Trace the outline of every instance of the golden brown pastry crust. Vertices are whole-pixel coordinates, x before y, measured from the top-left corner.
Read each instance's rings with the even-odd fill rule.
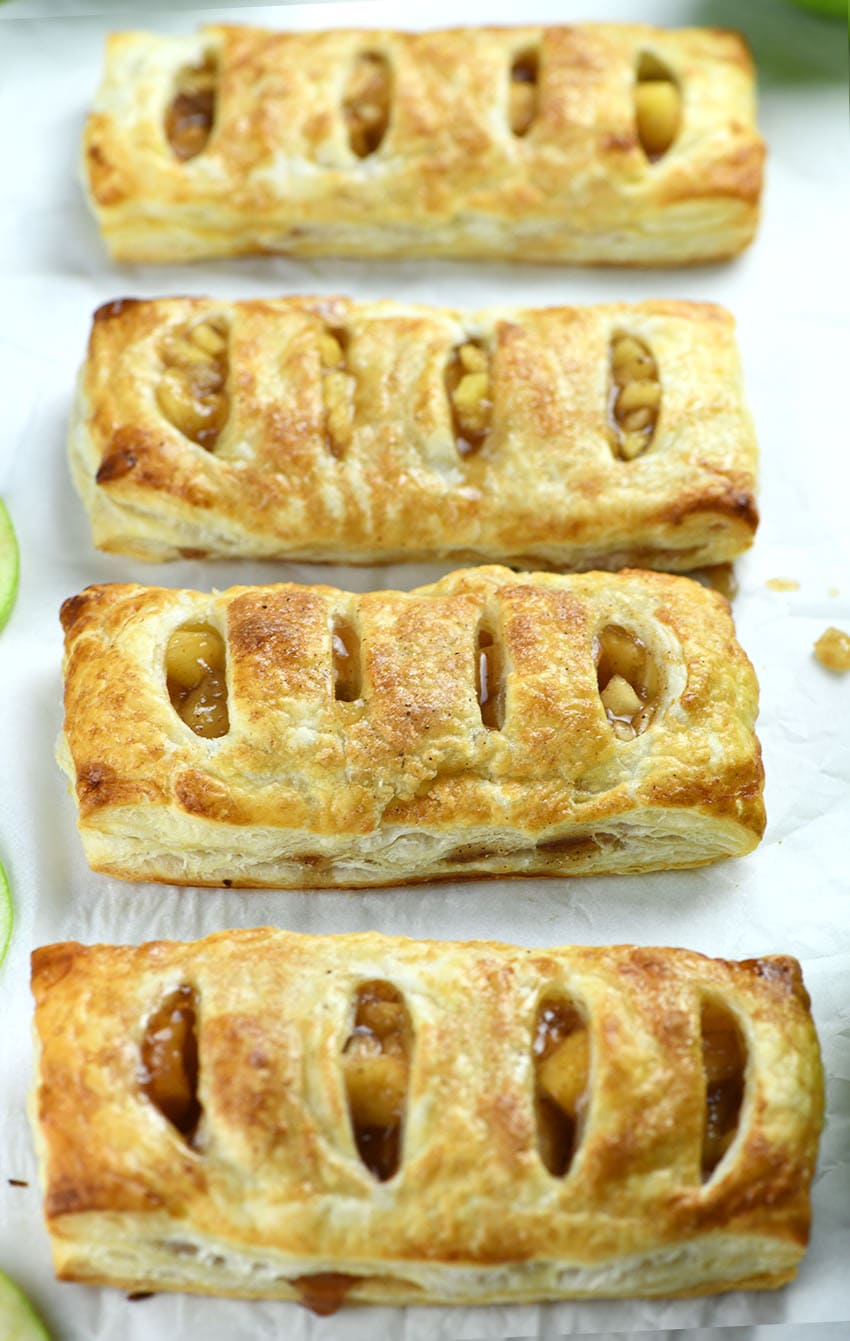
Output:
[[[369,562],[430,557],[514,559],[526,566],[570,568],[640,566],[679,570],[728,561],[751,544],[757,522],[755,491],[757,446],[743,391],[732,317],[716,305],[671,301],[523,310],[496,308],[473,314],[386,302],[356,303],[340,298],[300,298],[234,303],[192,298],[111,303],[96,313],[70,443],[73,472],[99,547],[157,561],[182,555],[241,555]],[[212,321],[226,332],[226,423],[210,450],[187,437],[158,402],[172,339]],[[616,334],[629,333],[644,341],[657,361],[662,406],[650,447],[633,460],[618,459],[611,440],[611,349]],[[479,452],[459,452],[445,375],[454,351],[477,338],[489,361],[490,430]],[[351,433],[340,446],[330,439],[321,344],[331,330],[342,334]]]
[[[147,1290],[172,1289],[256,1297],[300,1298],[296,1277],[341,1273],[342,1294],[354,1302],[474,1304],[592,1296],[675,1296],[777,1286],[792,1278],[808,1237],[809,1194],[824,1106],[819,1049],[798,964],[788,957],[726,963],[683,950],[625,947],[531,950],[491,943],[416,942],[368,934],[324,937],[257,929],[219,933],[194,944],[158,942],[140,948],[54,944],[33,954],[38,1072],[33,1115],[56,1271],[65,1279]],[[405,1000],[413,1035],[400,1167],[390,1182],[376,1182],[358,1158],[346,1108],[341,1059],[359,984],[375,977],[391,982]],[[566,1177],[549,1175],[536,1151],[532,1053],[537,1003],[553,991],[580,1003],[590,1033],[591,1079],[583,1135]],[[147,1020],[179,984],[196,991],[201,1122],[191,1147],[148,1100],[140,1084],[140,1051]],[[706,1099],[700,1047],[700,1009],[707,1002],[731,1013],[747,1053],[745,1091],[735,1139],[709,1181],[700,1182],[700,1149]]]
[[[243,587],[212,595],[127,585],[93,587],[66,602],[65,727],[59,756],[76,793],[81,836],[92,867],[124,878],[213,885],[353,886],[488,874],[559,875],[685,867],[752,850],[764,828],[760,750],[753,731],[757,702],[756,676],[736,640],[727,601],[688,579],[641,572],[560,576],[484,568],[459,572],[415,592],[380,591],[358,597],[326,587]],[[211,624],[226,638],[230,731],[216,741],[197,737],[173,710],[166,690],[165,655],[171,631],[198,622]],[[601,700],[594,658],[595,639],[611,625],[640,637],[658,677],[657,706],[647,731],[630,741],[617,740]],[[491,630],[505,662],[505,720],[501,730],[484,725],[476,691],[476,644],[483,623]],[[342,619],[359,639],[363,689],[355,702],[336,701],[331,644],[336,619]]]
[[[754,124],[753,69],[741,37],[710,28],[670,31],[639,25],[585,24],[550,28],[472,28],[420,33],[338,31],[283,34],[241,27],[206,27],[193,37],[163,37],[139,32],[115,34],[108,41],[105,75],[84,135],[84,177],[101,229],[116,260],[171,261],[248,252],[280,251],[301,255],[437,255],[541,261],[666,265],[728,257],[749,244],[757,223],[764,148]],[[343,108],[349,72],[362,52],[377,52],[387,60],[391,80],[389,126],[377,151],[360,159],[349,144]],[[668,69],[682,94],[682,128],[667,154],[650,163],[636,135],[634,84],[642,52]],[[217,69],[215,118],[204,151],[182,162],[169,145],[164,124],[182,72],[207,60]],[[508,108],[511,64],[526,51],[538,54],[537,114],[526,135],[512,134]]]

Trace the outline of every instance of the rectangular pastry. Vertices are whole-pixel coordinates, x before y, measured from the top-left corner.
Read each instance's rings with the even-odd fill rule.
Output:
[[[744,396],[732,316],[715,305],[676,301],[539,309],[492,308],[474,314],[388,302],[358,303],[341,298],[294,297],[273,301],[228,302],[196,298],[113,302],[96,312],[70,437],[71,468],[99,547],[151,560],[204,555],[368,562],[424,558],[480,559],[570,569],[632,565],[682,570],[728,561],[750,545],[756,528],[756,440]]]
[[[83,169],[90,200],[112,255],[119,261],[167,262],[252,252],[280,252],[305,256],[446,256],[552,262],[675,265],[730,257],[749,244],[757,226],[764,148],[756,129],[753,68],[744,41],[735,33],[695,28],[670,31],[648,26],[591,23],[559,27],[470,28],[422,32],[360,31],[274,32],[244,27],[209,26],[186,38],[138,32],[114,34],[108,40],[104,77],[85,131]]]
[[[687,578],[637,572],[566,577],[484,568],[462,571],[413,592],[380,591],[358,596],[327,587],[239,587],[213,594],[125,585],[94,586],[65,602],[65,722],[59,757],[75,793],[81,837],[92,868],[124,878],[196,885],[308,887],[388,885],[458,876],[615,873],[694,866],[752,850],[764,830],[763,770],[754,729],[758,688],[751,665],[737,643],[726,600]]]
[[[809,1236],[809,1194],[824,1106],[818,1044],[798,963],[784,956],[727,963],[684,950],[615,947],[532,950],[485,942],[419,942],[368,934],[322,937],[262,928],[218,933],[196,943],[161,942],[135,947],[57,944],[33,955],[37,1068],[33,1119],[56,1272],[63,1279],[144,1291],[168,1290],[298,1300],[325,1314],[344,1303],[481,1304],[589,1297],[674,1297],[780,1286],[793,1277]]]

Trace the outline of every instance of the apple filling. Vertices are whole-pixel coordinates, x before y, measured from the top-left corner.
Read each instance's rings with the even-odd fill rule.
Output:
[[[656,162],[668,152],[680,131],[682,110],[680,89],[672,73],[666,65],[656,57],[644,52],[639,59],[634,93],[635,99],[635,115],[638,138],[643,150],[650,162]]]
[[[516,55],[511,65],[508,112],[511,131],[516,137],[525,137],[537,116],[538,104],[539,61],[537,51],[527,50]]]
[[[190,986],[182,985],[168,995],[148,1021],[141,1045],[141,1086],[150,1101],[191,1146],[202,1113],[198,1097],[198,1060],[195,992]]]
[[[349,702],[358,700],[362,695],[362,680],[360,640],[355,629],[348,621],[338,618],[334,622],[332,634],[332,669],[335,700]]]
[[[445,382],[451,411],[453,431],[459,455],[466,456],[478,452],[484,444],[490,430],[492,411],[489,359],[488,353],[478,340],[470,340],[451,351],[446,367]]]
[[[409,1075],[412,1032],[408,1013],[401,994],[390,983],[376,980],[363,983],[356,994],[353,1028],[343,1048],[342,1063],[352,1129],[357,1150],[365,1166],[376,1179],[386,1182],[398,1171]]]
[[[647,729],[655,713],[659,687],[656,667],[645,645],[637,635],[617,625],[608,625],[601,630],[594,640],[594,654],[597,671],[597,680],[601,701],[614,733],[619,740],[630,741]]]
[[[504,724],[504,700],[505,694],[503,662],[501,649],[491,630],[482,625],[478,629],[476,659],[476,692],[483,724],[488,728],[494,730],[501,730]]]
[[[350,445],[353,431],[355,379],[347,369],[346,359],[348,339],[347,332],[341,329],[324,329],[319,340],[319,351],[321,366],[322,394],[324,409],[326,446],[337,459],[343,456]]]
[[[167,688],[172,705],[185,724],[198,735],[207,738],[219,738],[229,731],[226,673],[226,656],[224,640],[217,630],[206,624],[187,624],[172,633],[167,645],[165,664]]]
[[[737,1130],[744,1093],[745,1049],[739,1029],[730,1012],[713,1003],[705,1003],[701,1013],[702,1062],[705,1081],[705,1117],[702,1146],[702,1178],[704,1182],[709,1179],[731,1144]]]
[[[215,117],[216,101],[217,67],[212,56],[207,56],[201,65],[184,68],[179,74],[176,92],[166,111],[165,124],[166,137],[176,158],[183,162],[198,156],[205,149],[211,133]]]
[[[619,332],[613,336],[610,349],[611,380],[609,409],[610,421],[610,435],[614,452],[623,460],[631,460],[645,452],[653,440],[661,405],[661,388],[656,360],[645,342],[637,337]]]
[[[157,387],[157,398],[160,409],[175,427],[188,439],[209,450],[213,449],[228,417],[229,399],[226,387],[228,375],[228,334],[225,322],[218,316],[171,330],[165,338],[162,348],[163,372]]]
[[[342,1273],[324,1272],[294,1278],[291,1283],[298,1293],[300,1303],[316,1315],[321,1317],[332,1316],[343,1306],[350,1289],[363,1278]]]
[[[562,998],[550,998],[543,1001],[538,1009],[533,1044],[538,1151],[543,1164],[552,1175],[560,1177],[568,1172],[579,1144],[582,1124],[587,1105],[590,1063],[589,1037],[586,1025],[580,1013],[572,1003]]]
[[[387,59],[381,53],[368,51],[359,53],[353,64],[343,99],[343,115],[347,126],[350,148],[357,157],[364,158],[376,152],[383,140],[388,127],[392,86],[391,70]]]

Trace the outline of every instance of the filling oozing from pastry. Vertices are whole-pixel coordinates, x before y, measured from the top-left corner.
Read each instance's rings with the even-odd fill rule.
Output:
[[[141,1046],[141,1087],[153,1104],[191,1146],[202,1114],[198,1097],[198,1060],[195,993],[191,986],[182,985],[166,997],[147,1023]]]
[[[647,729],[655,713],[659,688],[657,668],[644,643],[636,634],[618,625],[606,625],[594,639],[594,653],[600,697],[615,736],[622,741],[630,741]]]
[[[291,1283],[298,1292],[301,1304],[318,1316],[330,1316],[338,1311],[343,1305],[349,1291],[362,1278],[342,1273],[324,1272],[294,1278]]]
[[[166,111],[165,133],[175,157],[182,161],[188,161],[202,153],[208,142],[215,118],[216,102],[217,68],[213,57],[209,54],[201,65],[183,68],[179,73],[176,92]]]
[[[666,154],[678,135],[681,124],[681,95],[679,87],[670,69],[660,59],[645,51],[638,60],[634,93],[636,123],[639,142],[650,162],[656,162]]]
[[[170,330],[163,341],[161,353],[164,370],[157,386],[157,401],[162,412],[185,437],[208,450],[213,449],[228,417],[229,399],[226,387],[229,369],[227,324],[222,317],[211,317]]]
[[[343,1048],[342,1063],[354,1140],[363,1163],[376,1179],[386,1182],[398,1171],[409,1075],[412,1034],[410,1020],[403,998],[397,989],[385,981],[375,980],[362,983],[356,995],[353,1028]]]
[[[347,126],[350,148],[357,157],[364,158],[376,152],[384,139],[389,121],[392,87],[391,69],[386,57],[374,50],[358,53],[351,70],[343,99],[343,115]]]
[[[530,48],[517,54],[513,60],[510,72],[509,101],[508,110],[511,132],[518,137],[526,136],[534,121],[538,110],[539,61],[538,52]]]
[[[486,441],[491,425],[492,410],[489,355],[480,340],[472,339],[452,349],[446,366],[445,383],[451,411],[453,432],[459,456],[467,456],[478,452]]]
[[[324,409],[326,446],[337,459],[343,457],[351,442],[353,429],[355,380],[347,368],[348,332],[341,328],[324,328],[319,339],[319,351],[321,363],[322,394]]]
[[[361,643],[357,633],[352,624],[345,619],[337,618],[334,622],[332,632],[332,669],[335,700],[349,702],[357,701],[362,695]]]
[[[623,460],[631,460],[645,452],[653,440],[661,405],[661,388],[656,360],[646,343],[638,337],[619,332],[612,337],[610,351],[611,380],[609,398],[610,435],[614,452]]]
[[[501,730],[504,724],[504,704],[505,692],[502,650],[492,631],[483,624],[478,628],[476,655],[476,691],[481,713],[482,723],[491,730]]]
[[[702,1145],[702,1178],[704,1182],[709,1179],[733,1140],[738,1126],[744,1091],[746,1059],[745,1048],[738,1026],[730,1012],[715,1003],[704,1003],[701,1014],[702,1061],[705,1080],[705,1120]]]
[[[167,688],[172,705],[185,724],[198,735],[207,738],[219,738],[229,731],[226,673],[226,654],[224,641],[219,632],[210,625],[189,623],[171,633],[167,646],[165,663]]]
[[[542,1162],[551,1174],[560,1177],[568,1172],[579,1144],[583,1119],[587,1104],[590,1063],[589,1037],[585,1021],[571,1001],[561,998],[543,999],[538,1009],[533,1042],[538,1149]]]

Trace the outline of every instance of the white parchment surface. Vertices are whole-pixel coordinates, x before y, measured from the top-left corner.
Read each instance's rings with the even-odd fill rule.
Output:
[[[768,1323],[777,1341],[830,1341],[850,1334],[850,680],[830,674],[813,660],[812,643],[830,623],[850,629],[850,472],[847,248],[850,243],[846,43],[842,26],[802,15],[780,0],[559,0],[410,3],[232,7],[203,15],[282,26],[437,24],[609,18],[742,27],[759,59],[762,127],[770,147],[763,227],[753,249],[733,264],[682,271],[633,273],[446,263],[324,262],[258,258],[178,268],[114,267],[103,250],[75,179],[78,142],[86,108],[98,81],[104,33],[113,25],[189,31],[199,19],[184,2],[161,14],[127,0],[74,7],[46,1],[12,0],[0,21],[0,486],[21,537],[22,575],[18,605],[0,641],[0,854],[14,886],[17,928],[0,977],[0,1264],[28,1290],[62,1341],[157,1341],[161,1338],[426,1341],[571,1335],[673,1334],[726,1326],[748,1339]],[[765,842],[750,858],[690,873],[566,881],[479,882],[360,893],[205,892],[123,884],[90,873],[82,859],[70,799],[52,756],[61,718],[59,603],[88,583],[115,579],[207,587],[266,580],[330,580],[359,590],[429,581],[446,568],[422,566],[356,570],[251,564],[145,566],[95,552],[67,473],[64,440],[74,379],[94,307],[115,297],[191,293],[249,297],[302,291],[468,305],[589,302],[667,296],[719,300],[737,315],[747,384],[762,447],[761,528],[754,550],[736,566],[741,591],[733,604],[740,636],[759,674],[769,825]],[[30,1082],[28,955],[32,945],[63,939],[134,942],[153,937],[191,938],[225,927],[264,923],[305,931],[379,930],[435,938],[493,937],[531,945],[622,942],[681,945],[730,958],[789,951],[802,960],[827,1065],[828,1115],[815,1187],[813,1243],[796,1282],[782,1292],[674,1302],[623,1302],[485,1309],[352,1310],[322,1322],[291,1305],[161,1296],[129,1304],[122,1293],[54,1282],[24,1107]],[[795,580],[797,589],[779,591],[766,584],[777,576]]]

